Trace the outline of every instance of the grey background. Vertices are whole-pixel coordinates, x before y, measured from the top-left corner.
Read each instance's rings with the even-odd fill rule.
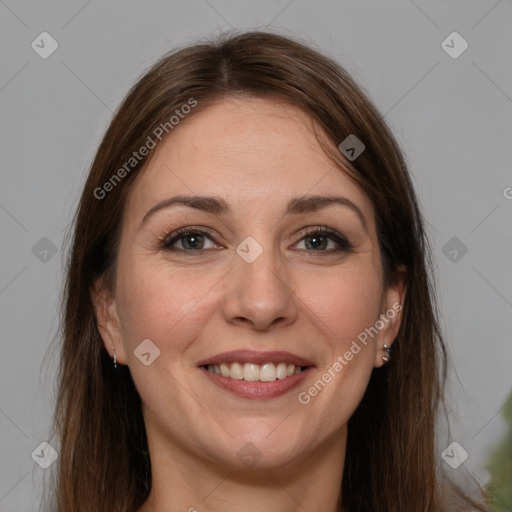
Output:
[[[305,39],[343,64],[379,108],[402,145],[427,219],[436,260],[443,325],[454,365],[450,380],[451,428],[438,452],[456,440],[470,455],[457,470],[448,468],[455,477],[472,472],[483,484],[489,478],[484,466],[493,443],[505,435],[506,425],[500,414],[512,386],[510,333],[512,329],[512,199],[511,145],[512,131],[512,4],[505,0],[416,1],[408,0],[379,1],[289,0],[251,2],[222,0],[160,1],[28,1],[0,0],[1,73],[0,78],[1,152],[0,226],[3,240],[0,261],[1,350],[0,367],[0,512],[37,511],[44,479],[56,465],[44,470],[32,460],[31,453],[43,440],[59,448],[47,435],[54,403],[54,380],[57,356],[48,350],[58,327],[57,307],[62,278],[62,243],[88,169],[111,115],[136,78],[166,51],[229,28],[265,28]],[[48,59],[42,59],[30,46],[42,31],[48,31],[60,46]],[[455,60],[442,49],[441,42],[453,31],[458,31],[470,46]],[[446,256],[453,248],[446,243],[454,236],[469,249],[456,263]],[[54,244],[58,253],[42,253]]]

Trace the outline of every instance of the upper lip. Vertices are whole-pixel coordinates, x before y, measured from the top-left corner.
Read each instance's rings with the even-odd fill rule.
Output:
[[[271,362],[276,363],[294,364],[296,366],[315,366],[312,362],[304,358],[292,353],[284,351],[270,351],[260,352],[248,350],[237,350],[220,353],[198,362],[197,366],[214,365],[218,365],[222,363],[231,363],[235,362],[242,363],[262,364]]]

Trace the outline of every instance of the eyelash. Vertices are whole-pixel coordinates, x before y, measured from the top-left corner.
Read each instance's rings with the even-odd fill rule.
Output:
[[[193,256],[212,249],[206,249],[190,250],[173,248],[172,245],[179,240],[191,234],[198,234],[206,237],[215,242],[212,234],[198,227],[191,226],[179,229],[163,238],[160,247],[162,250],[174,252],[183,252]],[[323,253],[330,254],[342,252],[352,252],[353,246],[344,236],[329,228],[323,227],[318,227],[310,230],[304,233],[302,237],[299,241],[300,242],[305,238],[315,235],[320,235],[329,238],[337,243],[339,247],[335,249],[315,251],[316,250],[300,249],[312,253]],[[311,254],[310,258],[318,255]]]

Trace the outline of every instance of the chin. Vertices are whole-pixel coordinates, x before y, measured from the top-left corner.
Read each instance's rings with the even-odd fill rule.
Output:
[[[217,452],[218,458],[224,461],[227,465],[236,467],[237,470],[244,469],[256,469],[260,470],[267,469],[275,469],[286,465],[293,461],[304,449],[304,444],[294,440],[285,435],[278,435],[275,433],[267,434],[273,429],[269,429],[263,436],[255,436],[253,432],[246,435],[240,434],[228,439],[225,448]]]

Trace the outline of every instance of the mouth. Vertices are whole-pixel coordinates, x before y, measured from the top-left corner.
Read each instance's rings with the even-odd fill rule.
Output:
[[[292,364],[272,362],[268,362],[260,365],[247,362],[242,364],[238,362],[232,363],[211,364],[200,366],[209,372],[218,375],[232,379],[239,380],[249,381],[272,382],[277,380],[285,379],[294,375],[298,375],[311,366],[296,366]]]
[[[197,365],[209,380],[221,388],[243,398],[260,399],[278,397],[290,391],[306,378],[315,366],[312,362],[288,352],[270,352],[232,351],[217,355],[206,360],[200,361]]]

